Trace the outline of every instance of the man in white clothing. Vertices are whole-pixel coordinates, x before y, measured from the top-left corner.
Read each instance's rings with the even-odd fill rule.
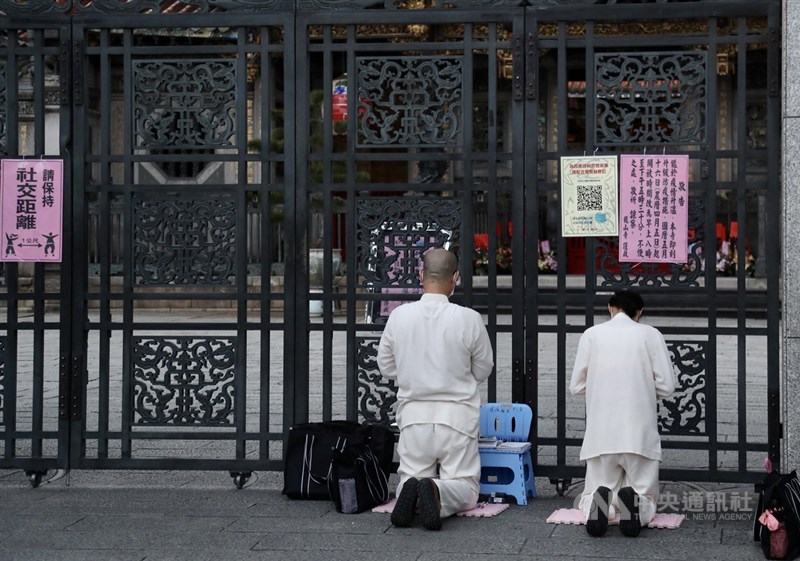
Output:
[[[620,513],[620,529],[624,535],[636,537],[655,515],[659,486],[659,465],[661,458],[661,445],[657,417],[657,401],[672,394],[675,388],[673,365],[662,334],[656,328],[639,323],[644,307],[642,297],[632,289],[616,292],[610,299],[608,305],[611,321],[588,328],[580,338],[570,385],[572,395],[586,394],[586,430],[579,458],[587,463],[585,485],[580,504],[586,516],[586,531],[593,536],[602,536],[606,532],[609,518],[617,509]]]
[[[475,507],[479,495],[480,463],[478,448],[480,401],[478,385],[489,377],[493,368],[493,352],[485,325],[479,312],[448,302],[458,280],[458,263],[455,255],[446,249],[432,249],[423,256],[423,268],[420,275],[424,293],[419,301],[398,307],[389,316],[379,344],[377,362],[382,375],[396,383],[398,404],[396,419],[400,430],[398,446],[400,480],[397,490],[397,498],[391,520],[396,527],[412,526],[417,510],[422,526],[430,530],[440,530],[442,518]]]

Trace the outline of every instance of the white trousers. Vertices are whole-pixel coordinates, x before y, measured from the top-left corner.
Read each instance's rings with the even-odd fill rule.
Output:
[[[601,486],[607,487],[613,492],[609,512],[609,518],[619,511],[618,490],[629,485],[640,496],[639,507],[640,519],[642,526],[647,525],[652,519],[655,514],[659,495],[659,461],[650,459],[637,454],[627,453],[620,454],[604,454],[587,460],[585,487],[578,507],[583,510],[587,520],[591,509],[593,493]]]
[[[398,471],[400,479],[395,496],[399,496],[405,481],[411,477],[433,479],[438,488],[441,506],[440,517],[448,517],[458,512],[473,509],[477,505],[481,469],[477,438],[472,438],[445,425],[437,424],[414,424],[401,429],[398,445],[399,466]]]

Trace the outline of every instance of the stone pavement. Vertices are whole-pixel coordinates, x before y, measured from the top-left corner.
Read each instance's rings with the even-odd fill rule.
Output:
[[[583,527],[547,524],[546,519],[557,508],[570,508],[583,485],[575,485],[561,498],[545,479],[537,479],[539,497],[491,518],[448,518],[440,532],[429,532],[421,528],[397,529],[391,525],[389,515],[368,512],[357,515],[338,514],[329,501],[293,501],[281,495],[282,477],[278,472],[257,473],[244,489],[236,490],[227,473],[202,471],[79,471],[35,489],[29,487],[23,472],[16,470],[0,470],[0,561],[275,561],[310,560],[331,561],[386,560],[407,561],[618,560],[687,560],[728,561],[764,559],[759,546],[751,541],[753,502],[733,513],[708,508],[721,498],[752,497],[753,486],[665,483],[662,495],[707,499],[703,512],[685,512],[687,518],[678,530],[647,529],[637,539],[625,538],[614,525],[603,538],[589,538]]]
[[[420,528],[394,529],[387,514],[341,515],[329,501],[292,501],[281,495],[282,473],[258,471],[243,490],[236,490],[227,472],[191,471],[77,471],[32,490],[22,470],[0,469],[0,561],[135,561],[340,560],[374,559],[427,561],[440,560],[581,560],[585,559],[734,560],[764,559],[759,547],[750,540],[755,502],[752,485],[724,485],[665,482],[661,494],[671,510],[688,516],[679,530],[647,530],[637,539],[624,538],[614,526],[604,538],[591,539],[582,527],[546,524],[546,519],[555,509],[571,507],[583,484],[577,480],[564,497],[559,497],[547,479],[537,478],[539,497],[525,506],[514,505],[498,516],[486,519],[456,518],[447,520],[441,533],[430,533]],[[737,437],[736,336],[718,337],[718,357],[727,357],[718,367],[718,433],[721,441]],[[766,346],[761,339],[747,346],[748,369],[756,378],[749,380],[747,438],[757,441],[766,433]],[[544,334],[540,342],[539,429],[555,421],[556,354]],[[498,337],[498,399],[503,400],[510,384],[510,338]],[[706,466],[708,460],[677,449],[665,454],[665,468]],[[44,379],[45,425],[57,421],[57,379]],[[165,442],[176,456],[201,457],[214,451],[203,440],[190,440],[190,450],[177,449],[177,442]],[[649,317],[647,321],[659,327],[702,326],[704,318]],[[582,407],[579,401],[568,401],[568,435],[582,434]],[[211,318],[227,320],[229,313],[181,314],[183,321],[207,322]],[[718,457],[719,468],[736,470],[737,454],[729,452]],[[23,388],[17,396],[18,410],[30,410],[31,388]],[[96,386],[100,371],[94,356],[89,358],[90,390]],[[321,362],[321,345],[313,342],[309,363],[316,369]],[[282,338],[272,340],[271,359],[280,365]],[[121,370],[121,344],[111,344],[112,364]],[[750,469],[760,469],[764,454],[750,453],[747,458]],[[119,374],[112,381],[111,403],[120,403]],[[96,395],[90,394],[87,405],[91,417],[98,412]],[[164,313],[148,312],[144,317],[152,322],[165,321]],[[273,388],[276,414],[280,414],[281,387]],[[18,352],[24,357],[32,349],[31,342],[21,340]],[[573,357],[577,336],[568,339],[567,356]],[[247,353],[258,351],[257,334],[253,334]],[[312,395],[312,415],[318,415],[321,401]],[[335,406],[344,403],[343,395],[333,395]],[[547,464],[547,451],[542,450],[539,457]],[[720,326],[735,321],[720,317]],[[748,320],[748,324],[763,324],[763,320]],[[333,385],[337,391],[343,391],[343,383]],[[257,384],[255,372],[248,380]]]

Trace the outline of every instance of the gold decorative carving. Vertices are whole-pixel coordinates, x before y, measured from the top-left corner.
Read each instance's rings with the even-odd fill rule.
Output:
[[[594,26],[594,36],[658,35],[708,34],[708,20],[641,20],[630,22],[596,22]],[[548,38],[557,37],[558,33],[558,23],[540,23],[539,28],[539,36]],[[567,36],[584,36],[586,32],[586,22],[571,22],[566,25]]]
[[[511,80],[513,77],[513,55],[511,51],[498,51],[497,55],[498,59],[498,77],[502,79]]]
[[[735,67],[733,62],[731,58],[727,53],[723,52],[718,52],[716,56],[716,71],[719,76],[727,76],[733,73]]]
[[[615,22],[595,22],[593,33],[597,36],[659,35],[676,35],[709,34],[709,19],[684,19],[682,20],[646,20]],[[378,38],[417,40],[425,35],[424,30],[433,27],[423,22],[405,25],[398,24],[380,25],[360,25],[356,27],[358,36]],[[396,0],[395,7],[399,9],[418,10],[435,8],[433,0]],[[566,34],[571,37],[585,37],[587,27],[585,21],[566,23]],[[465,24],[444,24],[442,28],[444,37],[462,38],[464,34]],[[558,36],[559,25],[555,23],[540,23],[538,27],[539,36],[543,38],[553,38]],[[736,35],[738,31],[738,21],[734,18],[720,23],[718,30],[719,35]],[[747,18],[747,32],[768,30],[767,18]],[[489,24],[473,24],[474,39],[488,39]],[[497,25],[497,37],[499,41],[510,41],[513,37],[512,29],[504,25]],[[346,39],[346,26],[333,26],[333,35],[335,39]],[[316,40],[322,38],[322,26],[310,26],[309,35]],[[726,45],[720,45],[720,49]]]
[[[388,25],[380,25],[362,24],[356,26],[356,36],[360,38],[381,39],[388,39],[395,42],[404,41],[413,41],[417,40],[411,33],[408,25],[398,25],[394,24]],[[347,26],[339,25],[331,27],[331,35],[333,39],[340,40],[346,39],[347,35]],[[309,37],[315,40],[321,40],[323,37],[324,26],[318,25],[308,27]]]
[[[249,84],[255,83],[257,79],[260,74],[260,68],[261,54],[257,52],[251,54],[247,59],[246,71],[247,79]]]
[[[409,32],[413,38],[417,40],[421,40],[427,38],[430,30],[429,26],[425,24],[411,24],[407,26]]]
[[[396,8],[401,9],[405,9],[414,10],[423,9],[431,7],[432,3],[426,0],[396,0],[394,4]]]
[[[538,28],[539,36],[545,38],[550,38],[557,37],[559,26],[557,23],[541,23]],[[585,22],[571,22],[566,25],[567,35],[570,36],[584,36],[586,32],[586,26]]]
[[[718,87],[718,148],[722,150],[730,149],[732,144],[731,134],[730,111],[731,96],[730,95],[730,84],[729,80],[720,80]],[[718,180],[723,181],[731,181],[731,163],[730,159],[724,158],[718,161]]]

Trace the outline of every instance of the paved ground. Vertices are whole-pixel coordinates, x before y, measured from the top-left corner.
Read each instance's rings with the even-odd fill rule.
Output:
[[[387,515],[368,512],[357,515],[338,514],[328,501],[293,501],[281,495],[281,474],[261,473],[244,489],[236,490],[225,472],[79,472],[32,490],[22,472],[0,470],[0,558],[4,561],[155,561],[324,560],[471,561],[549,560],[568,561],[603,559],[626,560],[711,560],[727,561],[763,559],[760,548],[750,540],[753,504],[746,505],[740,500],[751,495],[753,487],[680,484],[665,484],[663,494],[675,497],[682,506],[693,510],[678,530],[648,529],[635,539],[625,538],[613,525],[604,538],[589,538],[583,527],[547,524],[546,519],[556,508],[571,508],[580,484],[560,498],[545,480],[537,480],[540,495],[526,506],[514,506],[493,518],[450,518],[439,533],[418,528],[395,529]],[[723,511],[721,505],[729,507],[736,499],[740,502],[737,512]]]
[[[571,506],[582,486],[579,481],[561,498],[546,479],[538,479],[539,497],[526,506],[515,506],[491,519],[449,519],[440,533],[393,528],[387,514],[340,515],[328,501],[291,501],[281,495],[281,473],[257,472],[245,489],[236,490],[227,472],[183,471],[77,471],[33,490],[21,470],[0,470],[0,561],[69,561],[288,560],[434,560],[599,559],[727,560],[763,559],[762,553],[750,539],[755,503],[752,486],[681,483],[666,483],[662,491],[663,511],[688,515],[680,530],[646,530],[639,539],[624,538],[615,527],[602,539],[590,539],[582,527],[546,524],[546,519],[554,510]],[[736,384],[736,337],[722,336],[718,337],[718,439],[735,439],[738,433],[736,409],[739,397]],[[751,338],[747,346],[748,380],[747,436],[756,442],[764,438],[766,413],[765,392],[766,350],[763,338]],[[110,344],[110,369],[101,368],[95,356],[89,358],[88,424],[94,427],[100,409],[99,378],[108,375],[110,403],[121,403],[121,344],[115,335]],[[546,335],[540,341],[540,409],[537,416],[542,428],[555,423],[556,354]],[[163,454],[165,445],[174,457],[230,457],[229,449],[201,440],[150,443],[136,453],[143,457]],[[57,421],[57,379],[54,373],[43,381],[44,430],[55,429]],[[510,381],[510,338],[498,337],[498,399],[506,398],[503,381]],[[665,467],[694,467],[707,465],[706,455],[674,450],[665,455]],[[33,388],[21,383],[16,396],[21,429],[29,425]],[[271,427],[280,431],[282,376],[276,376],[271,389]],[[570,401],[567,414],[568,434],[579,436],[582,432],[582,404]],[[661,328],[701,324],[704,318],[647,318]],[[346,383],[333,384],[334,417],[341,416]],[[344,380],[344,358],[335,341],[333,381]],[[719,468],[736,469],[737,454],[729,452],[718,457]],[[270,362],[280,365],[282,338],[272,338]],[[248,422],[258,426],[258,402],[248,397]],[[321,361],[321,345],[314,343],[309,361],[317,370]],[[746,465],[755,470],[763,461],[763,453],[750,453]],[[32,342],[21,339],[18,350],[22,358],[32,353]],[[248,394],[258,395],[257,374],[248,375]],[[177,318],[153,312],[146,317],[155,324]],[[258,333],[248,341],[248,356],[259,351]],[[317,395],[312,395],[312,417],[319,415],[322,403]],[[209,313],[181,316],[187,321],[209,321]],[[108,424],[113,431],[121,422],[117,405]],[[48,345],[48,363],[57,364],[56,344]],[[565,350],[571,362],[577,337],[571,337]],[[23,457],[30,440],[17,441],[17,453]],[[45,454],[54,452],[54,441],[44,441]],[[87,442],[89,458],[96,450],[96,443]],[[543,448],[539,454],[545,461],[551,452]],[[258,364],[256,354],[248,364]],[[312,367],[312,381],[319,374]]]

